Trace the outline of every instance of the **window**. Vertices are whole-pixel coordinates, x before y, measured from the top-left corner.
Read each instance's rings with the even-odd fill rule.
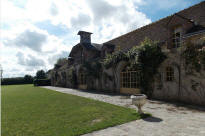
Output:
[[[84,85],[86,84],[86,77],[84,73],[80,73],[79,76],[79,84]]]
[[[173,40],[172,38],[173,42],[173,48],[175,48],[180,47],[181,41],[181,28],[176,28],[175,30],[174,28],[173,35]]]
[[[121,88],[137,88],[139,87],[140,77],[140,73],[139,71],[129,70],[124,69],[120,74]]]
[[[166,80],[169,81],[173,81],[174,79],[174,69],[171,67],[167,67],[166,70]]]

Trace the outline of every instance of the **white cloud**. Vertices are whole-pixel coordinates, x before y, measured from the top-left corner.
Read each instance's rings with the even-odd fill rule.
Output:
[[[77,28],[75,29],[79,29],[86,26],[90,25],[91,20],[90,16],[82,13],[81,13],[76,17],[72,17],[71,20],[72,27]]]
[[[78,30],[84,30],[92,32],[92,41],[96,43],[101,43],[132,30],[152,22],[144,13],[137,11],[138,7],[136,7],[144,2],[140,0],[99,0],[60,0],[62,1],[54,0],[26,0],[19,4],[17,1],[12,1],[4,0],[2,3],[1,9],[3,24],[7,24],[8,28],[1,28],[2,36],[1,43],[1,62],[5,70],[3,75],[10,76],[15,76],[28,73],[35,74],[36,68],[31,65],[39,63],[39,68],[47,69],[51,69],[58,57],[64,57],[69,55],[69,52],[73,46],[79,42],[79,39],[77,35]],[[49,30],[38,28],[34,23],[49,21],[55,26],[61,25],[66,27],[68,34],[59,37],[48,33]],[[18,63],[21,58],[23,63]],[[22,58],[18,57],[20,52]],[[42,65],[40,67],[40,61]]]
[[[52,2],[50,9],[50,11],[51,15],[56,16],[58,14],[58,10],[57,6],[53,3]]]
[[[42,59],[40,58],[38,58],[34,56],[29,54],[28,56],[23,56],[25,55],[21,52],[18,52],[16,55],[16,56],[18,60],[18,64],[23,65],[21,66],[32,67],[38,67],[45,66],[45,63],[42,57]]]
[[[25,30],[24,32],[17,35],[15,39],[8,39],[4,41],[4,44],[7,46],[16,46],[20,48],[25,47],[29,48],[36,51],[41,51],[41,49],[43,45],[47,40],[47,36],[41,33],[35,32],[36,31]]]
[[[34,75],[38,69],[42,69],[47,70],[53,67],[54,64],[58,57],[62,57],[61,53],[62,51],[66,52],[70,52],[70,51],[72,47],[68,45],[63,44],[63,40],[53,35],[48,34],[46,31],[35,27],[34,25],[25,23],[24,28],[22,25],[18,25],[17,28],[13,28],[9,30],[3,30],[2,33],[3,33],[1,41],[1,63],[3,67],[4,71],[4,76],[8,77],[19,76],[23,73],[26,74],[30,74]],[[48,59],[55,55],[55,59],[51,62]],[[12,69],[15,68],[19,69],[19,74],[17,74],[15,70]],[[57,55],[55,54],[59,54],[59,56]]]

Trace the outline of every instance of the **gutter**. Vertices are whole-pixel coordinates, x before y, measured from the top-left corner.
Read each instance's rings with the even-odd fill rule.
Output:
[[[202,31],[199,31],[191,33],[186,34],[182,37],[183,39],[188,38],[192,36],[198,35],[204,33],[205,33],[205,30],[200,30]]]

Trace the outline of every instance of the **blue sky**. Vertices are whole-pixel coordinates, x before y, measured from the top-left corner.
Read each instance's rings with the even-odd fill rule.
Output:
[[[6,77],[12,77],[23,76],[27,74],[35,75],[36,71],[40,69],[46,70],[51,69],[58,58],[63,57],[67,57],[73,46],[79,42],[79,37],[76,33],[80,30],[88,31],[93,33],[92,38],[92,42],[98,43],[102,43],[116,37],[143,26],[196,4],[203,0],[3,0],[1,3],[1,49],[0,53],[1,53],[0,63],[4,69],[3,76]]]
[[[173,14],[191,6],[201,2],[202,0],[146,0],[146,3],[143,5],[139,7],[139,11],[140,11],[146,14],[148,18],[150,18],[152,21],[153,22],[165,17]]]

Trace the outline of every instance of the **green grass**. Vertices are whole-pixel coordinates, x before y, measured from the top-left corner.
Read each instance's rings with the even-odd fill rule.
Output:
[[[135,110],[106,103],[98,101],[76,96],[62,93],[43,88],[35,87],[31,85],[11,85],[9,86],[2,86],[2,136],[70,136],[83,134],[91,132],[97,130],[120,124],[134,120],[140,119],[140,116]]]

